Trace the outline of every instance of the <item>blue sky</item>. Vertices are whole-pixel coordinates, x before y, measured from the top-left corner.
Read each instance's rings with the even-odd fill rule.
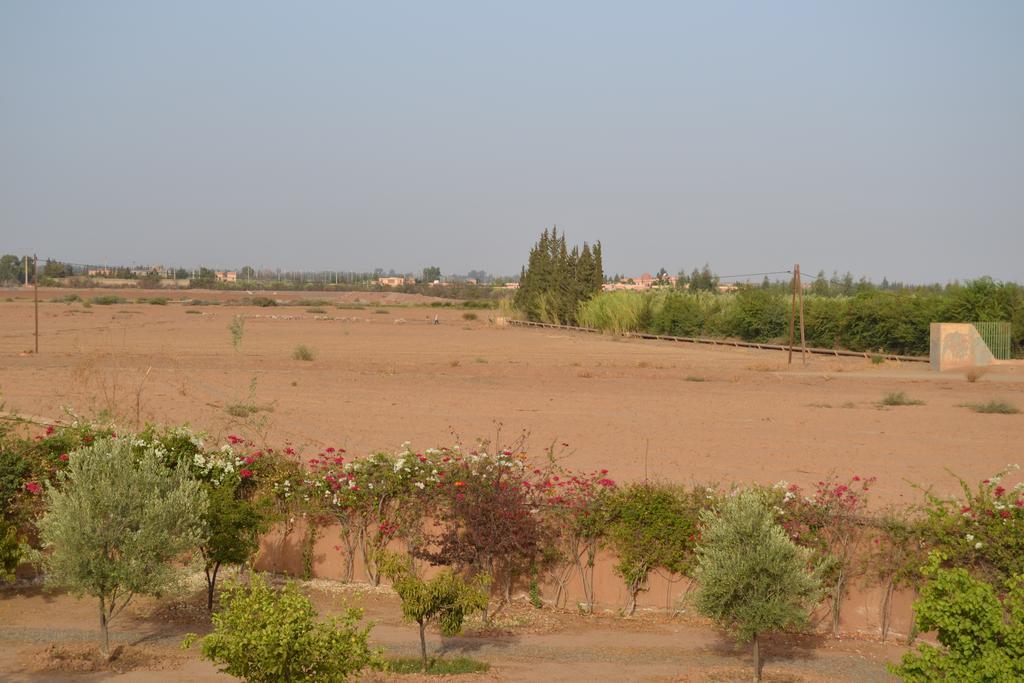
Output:
[[[0,252],[34,252],[77,261],[298,268],[416,270],[436,263],[446,272],[517,272],[540,230],[555,223],[574,240],[603,241],[607,271],[635,273],[710,264],[722,274],[775,270],[800,261],[805,272],[838,270],[890,280],[937,281],[986,275],[1024,281],[1024,2],[543,2],[0,2]]]

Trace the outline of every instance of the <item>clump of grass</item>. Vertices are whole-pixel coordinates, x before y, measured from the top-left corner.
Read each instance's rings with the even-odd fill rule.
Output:
[[[870,359],[872,364],[877,365],[884,363],[885,359],[883,355],[875,354],[870,357]]]
[[[848,401],[843,403],[840,407],[849,409],[850,408],[855,408],[856,404],[852,401]]]
[[[159,305],[163,306],[168,304],[168,297],[152,297],[147,301],[151,305]]]
[[[334,305],[336,308],[344,310],[363,310],[366,308],[363,304],[349,303],[338,303]]]
[[[312,307],[306,309],[306,313],[319,314],[326,314],[326,309],[319,307]]]
[[[375,315],[376,314],[386,315],[390,312],[386,309],[378,308],[373,311]]]
[[[114,295],[101,295],[92,297],[91,303],[97,305],[109,305],[126,303],[126,299],[122,297]]]
[[[293,359],[303,361],[313,361],[316,356],[315,350],[303,344],[299,344],[294,350],[292,355]]]
[[[257,296],[252,298],[252,305],[263,307],[269,307],[278,306],[277,301],[269,297],[263,296]]]
[[[486,364],[488,362],[486,358],[482,357],[476,357],[475,360],[476,363]]]
[[[54,303],[64,303],[69,304],[74,302],[81,301],[81,297],[76,294],[71,294],[53,298],[50,301]],[[14,300],[8,297],[7,301],[12,301]]]
[[[704,382],[709,381],[705,377],[701,376],[693,375],[689,375],[685,377],[685,381],[690,382]]]
[[[489,663],[462,657],[449,659],[431,658],[425,671],[422,667],[421,658],[410,657],[391,659],[387,660],[387,668],[390,673],[407,674],[454,675],[489,672],[490,667]]]
[[[476,313],[466,312],[462,314],[462,319],[469,321],[477,320],[478,317]]]
[[[985,403],[971,403],[961,404],[961,407],[965,407],[978,413],[991,414],[1019,414],[1021,411],[1016,406],[1005,401],[991,400]]]
[[[926,403],[922,400],[908,398],[904,392],[893,392],[886,395],[883,399],[879,401],[879,406],[900,406],[923,405]]]
[[[310,307],[322,307],[331,305],[331,302],[325,299],[301,299],[294,302],[292,305]]]
[[[185,312],[186,314],[201,315],[201,311],[188,309]]]
[[[233,417],[244,419],[259,412],[262,408],[250,403],[236,403],[225,406],[225,412]]]
[[[809,406],[807,407],[823,408],[832,408],[832,405],[828,403],[811,403],[807,405]]]
[[[239,315],[235,315],[228,327],[231,337],[232,344],[235,350],[237,351],[243,339],[244,333],[244,316]]]

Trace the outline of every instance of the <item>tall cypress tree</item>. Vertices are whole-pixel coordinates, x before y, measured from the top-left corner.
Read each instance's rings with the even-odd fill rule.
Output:
[[[555,226],[551,231],[545,230],[536,244],[531,250],[527,266],[522,270],[519,289],[514,300],[516,306],[525,313],[530,320],[575,324],[579,304],[600,291],[604,276],[601,262],[600,243],[591,248],[586,242],[581,249],[575,245],[570,251],[564,232],[560,234]]]

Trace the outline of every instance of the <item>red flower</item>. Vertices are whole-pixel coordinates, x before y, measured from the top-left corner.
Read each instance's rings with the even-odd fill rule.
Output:
[[[240,474],[241,478],[245,479],[253,476],[253,471],[248,469],[242,469],[239,474]]]
[[[1010,517],[1010,511],[1005,509],[1000,511],[1000,516],[1005,519]]]
[[[54,427],[52,425],[48,425],[45,432],[47,436],[51,435],[54,431]]]
[[[64,453],[59,456],[60,461],[64,462],[68,462],[69,458],[68,454]]]
[[[31,481],[33,482],[28,482],[23,486],[29,493],[36,495],[42,493],[42,486],[37,482]]]
[[[333,447],[328,447],[326,450],[327,453],[333,453],[335,452],[335,448]]]
[[[1005,488],[1001,486],[997,486],[994,491],[995,498],[996,497],[1000,497],[1004,494],[1006,490]]]

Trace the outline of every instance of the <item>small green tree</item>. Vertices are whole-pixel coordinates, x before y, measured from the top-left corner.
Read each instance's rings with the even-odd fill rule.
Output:
[[[706,510],[701,513],[702,535],[697,551],[697,566],[695,577],[700,587],[695,599],[697,610],[731,633],[738,642],[753,642],[754,681],[761,681],[761,657],[758,637],[763,633],[803,626],[807,623],[810,610],[821,596],[821,582],[814,572],[807,570],[811,563],[811,551],[797,546],[787,537],[785,531],[775,523],[773,513],[761,491],[748,490],[736,495],[725,498],[718,511]]]
[[[130,439],[101,439],[93,445],[71,453],[67,469],[59,473],[57,486],[49,487],[46,493],[47,510],[38,523],[49,583],[69,589],[73,594],[98,597],[102,654],[109,656],[108,622],[127,606],[135,594],[158,594],[173,584],[179,573],[171,561],[198,544],[201,538],[201,518],[208,505],[200,484],[189,477],[183,466],[170,471],[153,448],[134,455]]]
[[[402,602],[403,617],[419,625],[422,665],[424,672],[428,667],[425,633],[426,625],[435,620],[439,623],[442,633],[447,636],[457,635],[461,631],[464,619],[467,615],[486,609],[489,599],[490,576],[480,573],[468,582],[447,567],[431,580],[421,579],[412,572],[407,561],[391,553],[383,552],[377,560],[383,574],[390,579]]]
[[[223,485],[208,487],[209,508],[204,516],[205,537],[199,546],[204,565],[204,569],[207,585],[207,609],[211,612],[218,573],[223,564],[238,565],[248,562],[259,549],[260,535],[268,529],[267,519],[256,502],[238,498],[235,486]]]
[[[13,583],[16,577],[15,573],[22,557],[22,550],[16,527],[0,523],[0,582]]]
[[[981,683],[1024,680],[1024,576],[1015,576],[1007,582],[1008,591],[1001,601],[992,585],[971,576],[965,568],[943,569],[939,566],[945,558],[934,552],[923,573],[928,580],[914,606],[916,624],[920,631],[936,631],[941,647],[921,643],[916,651],[905,654],[900,665],[890,666],[891,670],[905,681],[924,683],[937,680]]]
[[[328,682],[343,681],[367,668],[381,666],[380,654],[369,647],[368,638],[372,625],[360,626],[361,610],[350,609],[340,616],[320,623],[309,599],[300,593],[296,584],[290,581],[282,590],[275,590],[261,575],[255,575],[248,586],[229,582],[222,591],[221,608],[213,617],[213,631],[201,640],[203,657],[221,666],[221,671],[251,683],[304,682]],[[197,638],[193,633],[184,640],[183,647],[188,649]]]

